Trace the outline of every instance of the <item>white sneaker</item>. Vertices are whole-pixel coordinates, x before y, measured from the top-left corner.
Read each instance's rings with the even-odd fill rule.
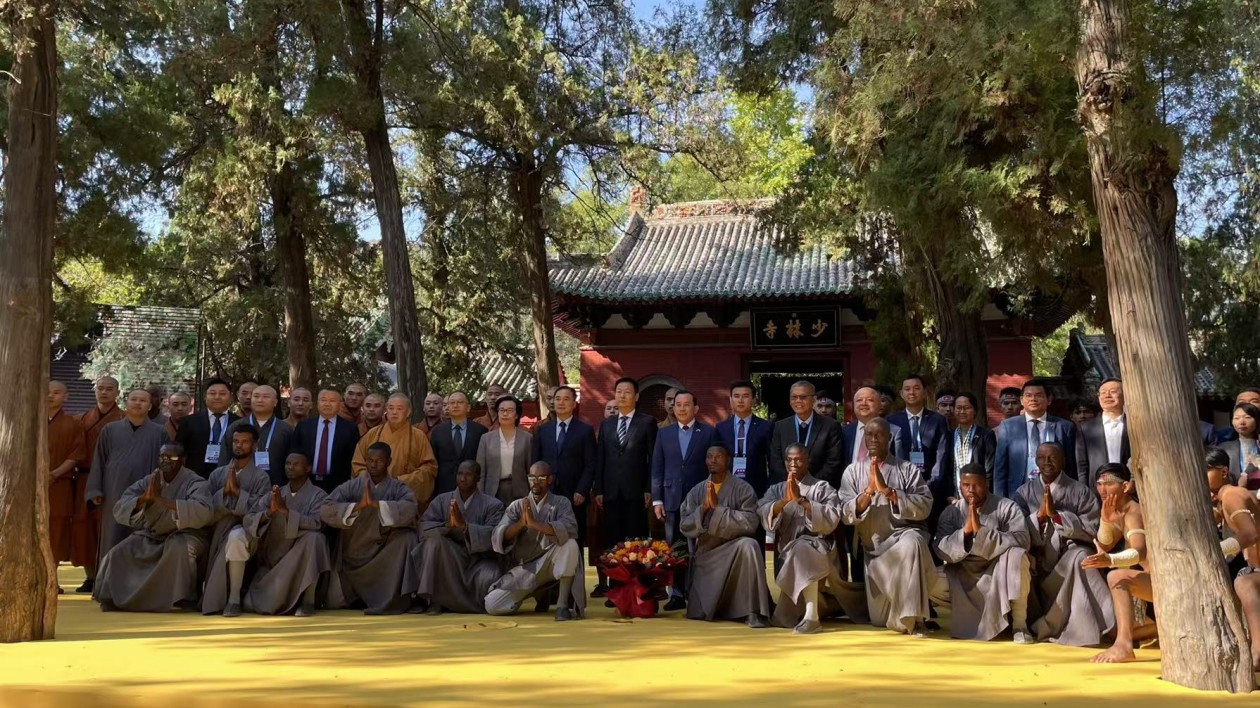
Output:
[[[1037,643],[1035,638],[1026,630],[1017,630],[1013,632],[1013,642],[1020,645],[1031,645]]]

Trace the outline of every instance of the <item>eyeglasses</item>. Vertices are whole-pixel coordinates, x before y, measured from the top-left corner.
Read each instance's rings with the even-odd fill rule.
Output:
[[[549,479],[550,475],[528,475],[527,478],[530,481],[541,481]]]
[[[790,398],[791,401],[805,401],[809,400],[814,397],[811,395],[791,395]]]
[[[183,456],[175,455],[162,455],[158,459],[170,462],[175,462],[180,460]]]

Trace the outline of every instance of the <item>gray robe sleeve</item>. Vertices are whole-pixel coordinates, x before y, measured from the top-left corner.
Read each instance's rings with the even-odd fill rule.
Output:
[[[386,501],[377,501],[382,511],[381,516],[383,525],[387,515],[390,521],[389,527],[409,527],[415,524],[418,511],[418,505],[413,492],[404,484],[398,483],[404,492],[400,498]]]
[[[106,424],[97,439],[97,443],[92,458],[86,492],[89,499],[99,496],[104,497],[103,484],[103,477],[106,455],[105,450],[108,446],[109,436],[105,434],[109,424]],[[127,522],[119,519],[115,509],[115,518],[120,524],[131,525]]]
[[[349,528],[352,524],[344,521],[358,503],[359,495],[351,495],[348,490],[351,485],[343,484],[326,497],[320,506],[320,517],[324,524],[336,528],[342,529]],[[354,500],[346,500],[350,496],[354,496]]]
[[[419,524],[420,535],[446,534],[446,527],[449,502],[449,498],[441,495],[430,503],[421,517]]]
[[[146,511],[137,509],[136,504],[145,491],[149,482],[149,475],[129,486],[116,503],[112,511],[115,520],[118,524],[132,528],[140,528],[145,527]]]
[[[556,515],[548,522],[554,531],[557,545],[563,545],[570,539],[576,539],[578,530],[576,518],[571,505],[565,499],[564,503],[556,505]]]
[[[508,554],[514,544],[506,540],[506,531],[520,521],[521,515],[520,509],[522,504],[529,503],[527,498],[515,501],[507,507],[491,535],[492,549],[496,552],[502,554]]]
[[[962,530],[965,524],[965,515],[961,508],[962,502],[957,502],[946,507],[939,518],[934,543],[942,559],[947,562],[953,563],[962,562],[970,553],[965,547]]]
[[[857,499],[865,489],[859,488],[857,480],[858,474],[856,465],[850,465],[844,472],[837,494],[839,502],[841,519],[846,525],[855,526],[864,519],[874,504],[873,498],[864,513],[858,514],[857,509]]]
[[[937,548],[946,562],[960,562],[970,556],[992,561],[1010,549],[1019,548],[1027,550],[1030,546],[1030,538],[1024,516],[1014,504],[999,504],[988,520],[981,514],[981,527],[974,537],[970,549],[966,549],[962,528],[965,524],[965,514],[960,506],[952,506],[943,513],[937,531]],[[949,523],[945,522],[947,514],[950,518]]]
[[[477,524],[467,520],[468,525],[467,544],[469,552],[476,553],[483,553],[493,550],[492,537],[504,514],[503,504],[498,500],[491,497],[484,516]]]
[[[777,483],[769,487],[758,503],[757,512],[763,526],[769,533],[774,533],[781,518],[782,514],[778,517],[772,518],[773,505],[779,501],[782,497],[781,487],[783,483]]]
[[[176,506],[174,519],[177,529],[192,529],[201,528],[212,522],[213,512],[206,481],[198,478],[191,482],[183,498],[174,500]]]
[[[1059,534],[1066,538],[1092,544],[1098,530],[1100,515],[1100,502],[1094,494],[1085,489],[1083,493],[1070,495],[1071,499],[1065,499],[1063,503],[1056,503],[1056,510],[1061,520],[1061,524],[1056,524]],[[1072,504],[1072,508],[1067,508],[1068,504]]]
[[[728,506],[720,504],[707,514],[703,514],[703,487],[699,487],[702,493],[695,516],[708,516],[701,519],[701,531],[723,541],[754,535],[759,525],[759,518],[757,512],[757,499],[750,487],[738,486],[736,491],[737,497],[734,501],[736,506]],[[693,538],[684,528],[683,533]]]
[[[920,474],[907,464],[898,470],[901,478],[898,485],[894,487],[897,498],[897,503],[892,510],[893,517],[908,521],[921,521],[927,519],[932,509],[933,503],[933,498],[929,487]]]

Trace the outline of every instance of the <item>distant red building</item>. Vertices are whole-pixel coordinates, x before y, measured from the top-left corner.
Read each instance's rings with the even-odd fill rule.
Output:
[[[850,263],[830,259],[822,248],[785,248],[783,234],[755,217],[757,202],[698,202],[657,206],[648,216],[635,212],[613,250],[601,257],[575,257],[551,266],[557,325],[581,339],[581,415],[592,423],[599,419],[617,378],[630,375],[641,381],[640,409],[662,418],[664,390],[676,385],[697,393],[703,421],[715,422],[728,415],[727,388],[731,381],[758,376],[762,398],[773,412],[786,415],[789,383],[805,377],[847,405],[855,388],[874,382],[876,364],[864,323],[866,312]],[[1013,319],[992,303],[985,307],[990,375],[988,380],[989,420],[1000,420],[995,400],[1001,387],[1024,381],[1032,372],[1031,338],[1058,326],[1067,316],[1037,317],[1037,328],[1028,319]]]

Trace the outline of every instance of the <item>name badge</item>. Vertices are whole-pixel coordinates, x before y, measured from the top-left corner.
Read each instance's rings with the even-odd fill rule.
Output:
[[[208,464],[218,464],[220,455],[220,447],[217,445],[207,445],[204,462]]]
[[[269,454],[267,451],[256,451],[254,454],[254,463],[257,468],[264,471],[268,471],[270,467]]]
[[[925,465],[925,456],[923,451],[911,451],[909,457],[909,462],[914,465],[921,468]]]
[[[747,464],[747,458],[743,457],[736,457],[733,461],[732,471],[735,476],[742,479],[746,476]]]

